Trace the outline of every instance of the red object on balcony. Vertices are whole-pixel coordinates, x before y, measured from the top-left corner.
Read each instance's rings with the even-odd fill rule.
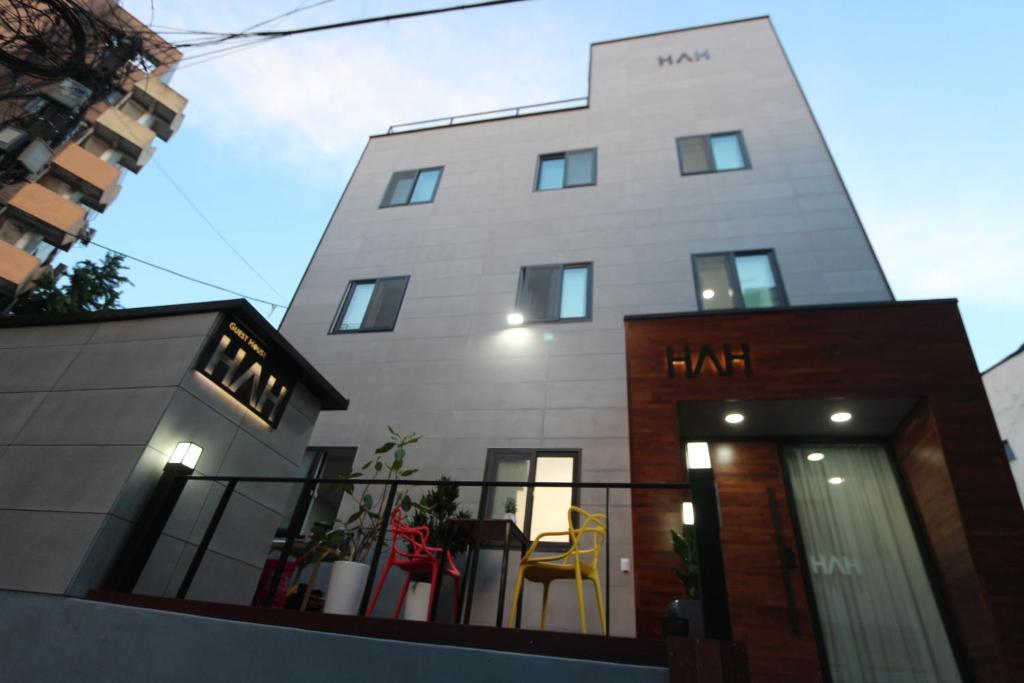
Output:
[[[405,571],[407,575],[394,614],[394,619],[399,617],[410,584],[413,578],[430,576],[431,594],[427,615],[432,614],[442,569],[441,553],[445,553],[445,566],[442,573],[453,578],[455,585],[455,597],[453,611],[453,620],[458,621],[458,599],[461,580],[461,575],[450,552],[427,545],[429,538],[429,530],[426,526],[410,527],[405,523],[403,510],[397,506],[391,514],[391,526],[392,538],[391,551],[366,613],[372,615],[375,604],[391,568],[396,567]],[[398,541],[403,541],[409,547],[405,550]]]

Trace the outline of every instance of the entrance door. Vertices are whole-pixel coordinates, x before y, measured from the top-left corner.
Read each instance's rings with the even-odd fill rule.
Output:
[[[861,681],[932,682],[955,683],[961,678],[893,468],[885,448],[875,445],[822,445],[785,448],[784,456],[791,487],[832,680],[838,683]]]
[[[721,519],[721,539],[733,640],[746,642],[752,681],[822,681],[822,667],[815,638],[807,592],[799,565],[795,532],[791,519],[777,446],[774,442],[710,443],[713,470],[718,488]]]

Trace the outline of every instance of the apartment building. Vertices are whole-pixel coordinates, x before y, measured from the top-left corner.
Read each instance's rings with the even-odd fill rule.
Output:
[[[118,195],[123,170],[138,173],[154,153],[154,140],[168,140],[181,125],[187,100],[167,83],[183,54],[112,0],[94,0],[82,3],[37,3],[7,2],[4,53],[0,87],[12,95],[0,109],[0,311],[6,310],[18,297],[31,289],[43,274],[50,271],[56,254],[92,238],[91,217],[104,211]],[[39,50],[38,40],[46,42],[46,50]]]
[[[1017,350],[988,369],[982,375],[982,380],[998,426],[1014,481],[1024,502],[1024,463],[1019,459],[1024,452],[1024,344]]]
[[[983,480],[987,505],[1009,505],[1011,491],[996,481],[1006,466],[954,302],[896,302],[772,24],[765,17],[593,44],[586,99],[396,126],[369,139],[280,328],[286,338],[352,401],[347,412],[320,415],[310,443],[363,465],[391,426],[425,435],[408,457],[424,478],[566,484],[566,488],[462,487],[460,503],[481,518],[501,518],[508,498],[527,537],[565,530],[568,505],[608,509],[609,630],[617,635],[660,636],[666,605],[681,593],[668,532],[686,523],[686,504],[696,505],[705,636],[746,641],[753,680],[880,680],[884,674],[904,680],[1002,680],[1023,665],[1013,646],[1021,597],[1004,575],[1006,566],[1021,566],[1020,546],[993,544],[993,523],[975,493]],[[472,623],[486,624],[503,591],[497,553],[483,562]],[[578,630],[575,593],[555,585],[547,629]],[[606,491],[573,488],[581,482],[679,483],[693,481],[692,500],[676,491]],[[520,614],[524,626],[538,627],[541,598],[528,589]],[[708,475],[715,484],[701,506],[696,487]],[[839,520],[833,529],[816,528],[814,520],[827,513]],[[886,510],[859,529],[855,525],[867,508]],[[588,627],[602,628],[592,607]]]

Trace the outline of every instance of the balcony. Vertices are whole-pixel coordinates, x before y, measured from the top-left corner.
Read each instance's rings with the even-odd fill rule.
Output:
[[[44,236],[47,240],[65,250],[73,244],[87,226],[87,212],[84,207],[63,197],[40,184],[32,182],[9,186],[0,191],[0,203],[7,205],[7,216],[27,225]]]
[[[88,207],[101,212],[115,199],[122,187],[117,182],[120,176],[119,170],[76,144],[69,144],[59,151],[51,160],[51,173],[68,185],[82,194],[80,201]]]
[[[152,113],[152,119],[149,124],[159,138],[166,141],[178,130],[184,118],[183,110],[187,104],[187,99],[155,77],[148,76],[136,82],[131,92],[131,96],[143,107]]]
[[[9,297],[17,296],[27,290],[44,268],[39,259],[7,242],[0,240],[0,296]]]
[[[120,154],[119,164],[136,174],[144,166],[155,151],[151,144],[156,136],[154,131],[141,124],[117,108],[108,108],[95,120],[95,134]]]

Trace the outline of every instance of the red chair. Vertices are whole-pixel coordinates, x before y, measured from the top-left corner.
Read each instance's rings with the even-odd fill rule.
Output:
[[[414,577],[430,577],[431,595],[428,611],[428,617],[432,613],[441,569],[440,556],[443,548],[428,547],[429,530],[426,526],[414,527],[406,526],[403,510],[396,506],[391,516],[391,524],[392,538],[391,551],[366,613],[371,615],[391,567],[397,567],[407,573],[400,597],[394,613],[394,618],[398,618],[405,600],[409,585]],[[444,575],[453,577],[455,586],[455,597],[453,611],[453,622],[458,620],[458,600],[461,582],[461,575],[456,566],[451,553],[447,551]],[[409,548],[404,549],[399,541],[403,541]]]

